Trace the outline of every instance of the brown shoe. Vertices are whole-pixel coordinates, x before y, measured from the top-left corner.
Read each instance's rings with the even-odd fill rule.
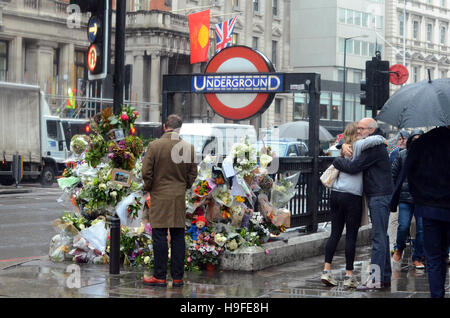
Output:
[[[417,260],[415,261],[413,261],[412,264],[416,269],[424,269],[425,267],[425,265],[421,262]]]
[[[401,261],[403,252],[402,250],[396,249],[392,257],[394,262],[396,262],[397,263]]]
[[[167,285],[167,284],[166,280],[158,279],[153,276],[149,277],[151,278],[144,277],[143,281],[144,285],[151,286],[166,287]]]

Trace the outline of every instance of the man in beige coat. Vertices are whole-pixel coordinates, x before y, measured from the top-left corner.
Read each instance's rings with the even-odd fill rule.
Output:
[[[150,193],[151,201],[149,219],[152,229],[154,260],[154,274],[150,278],[144,277],[144,284],[154,286],[167,286],[166,280],[168,256],[167,232],[169,228],[171,240],[171,274],[173,281],[173,286],[183,286],[185,248],[185,217],[186,213],[185,198],[186,190],[191,187],[197,176],[197,165],[195,161],[195,154],[194,147],[180,138],[178,133],[183,121],[178,115],[169,115],[163,126],[165,134],[158,140],[149,143],[144,159],[142,173],[144,184],[144,189]]]

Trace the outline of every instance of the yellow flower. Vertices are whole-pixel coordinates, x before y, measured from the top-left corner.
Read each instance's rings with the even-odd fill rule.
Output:
[[[237,196],[235,197],[237,202],[241,203],[245,202],[245,199],[244,198],[240,196]]]
[[[144,264],[148,264],[150,260],[150,257],[148,256],[147,255],[144,259]]]
[[[140,235],[144,232],[145,228],[145,226],[142,222],[140,226],[137,230],[137,234]]]

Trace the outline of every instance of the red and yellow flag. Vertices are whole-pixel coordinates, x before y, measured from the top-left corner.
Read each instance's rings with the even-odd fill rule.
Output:
[[[208,57],[209,46],[210,24],[210,9],[203,11],[199,12],[188,15],[188,20],[190,32],[190,63],[193,64],[198,62],[202,62],[207,61]]]

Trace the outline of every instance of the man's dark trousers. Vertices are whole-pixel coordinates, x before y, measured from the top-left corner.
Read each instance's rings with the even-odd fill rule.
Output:
[[[448,248],[450,241],[450,222],[445,222],[447,221],[427,217],[428,211],[432,210],[434,207],[422,206],[417,206],[422,216],[424,232],[424,245],[426,265],[428,276],[430,292],[432,298],[443,298],[445,295],[445,283],[447,270]]]
[[[153,276],[158,279],[166,279],[168,259],[168,245],[167,238],[168,228],[154,228],[152,231],[153,244],[154,260],[154,272]],[[171,275],[172,279],[179,280],[183,278],[184,272],[185,250],[185,228],[170,228],[171,246]]]
[[[374,265],[379,266],[380,276],[381,283],[391,283],[391,277],[392,273],[390,257],[389,242],[389,238],[387,234],[390,213],[389,206],[391,195],[386,195],[382,196],[376,196],[368,197],[368,204],[372,225],[372,243],[371,264]]]

